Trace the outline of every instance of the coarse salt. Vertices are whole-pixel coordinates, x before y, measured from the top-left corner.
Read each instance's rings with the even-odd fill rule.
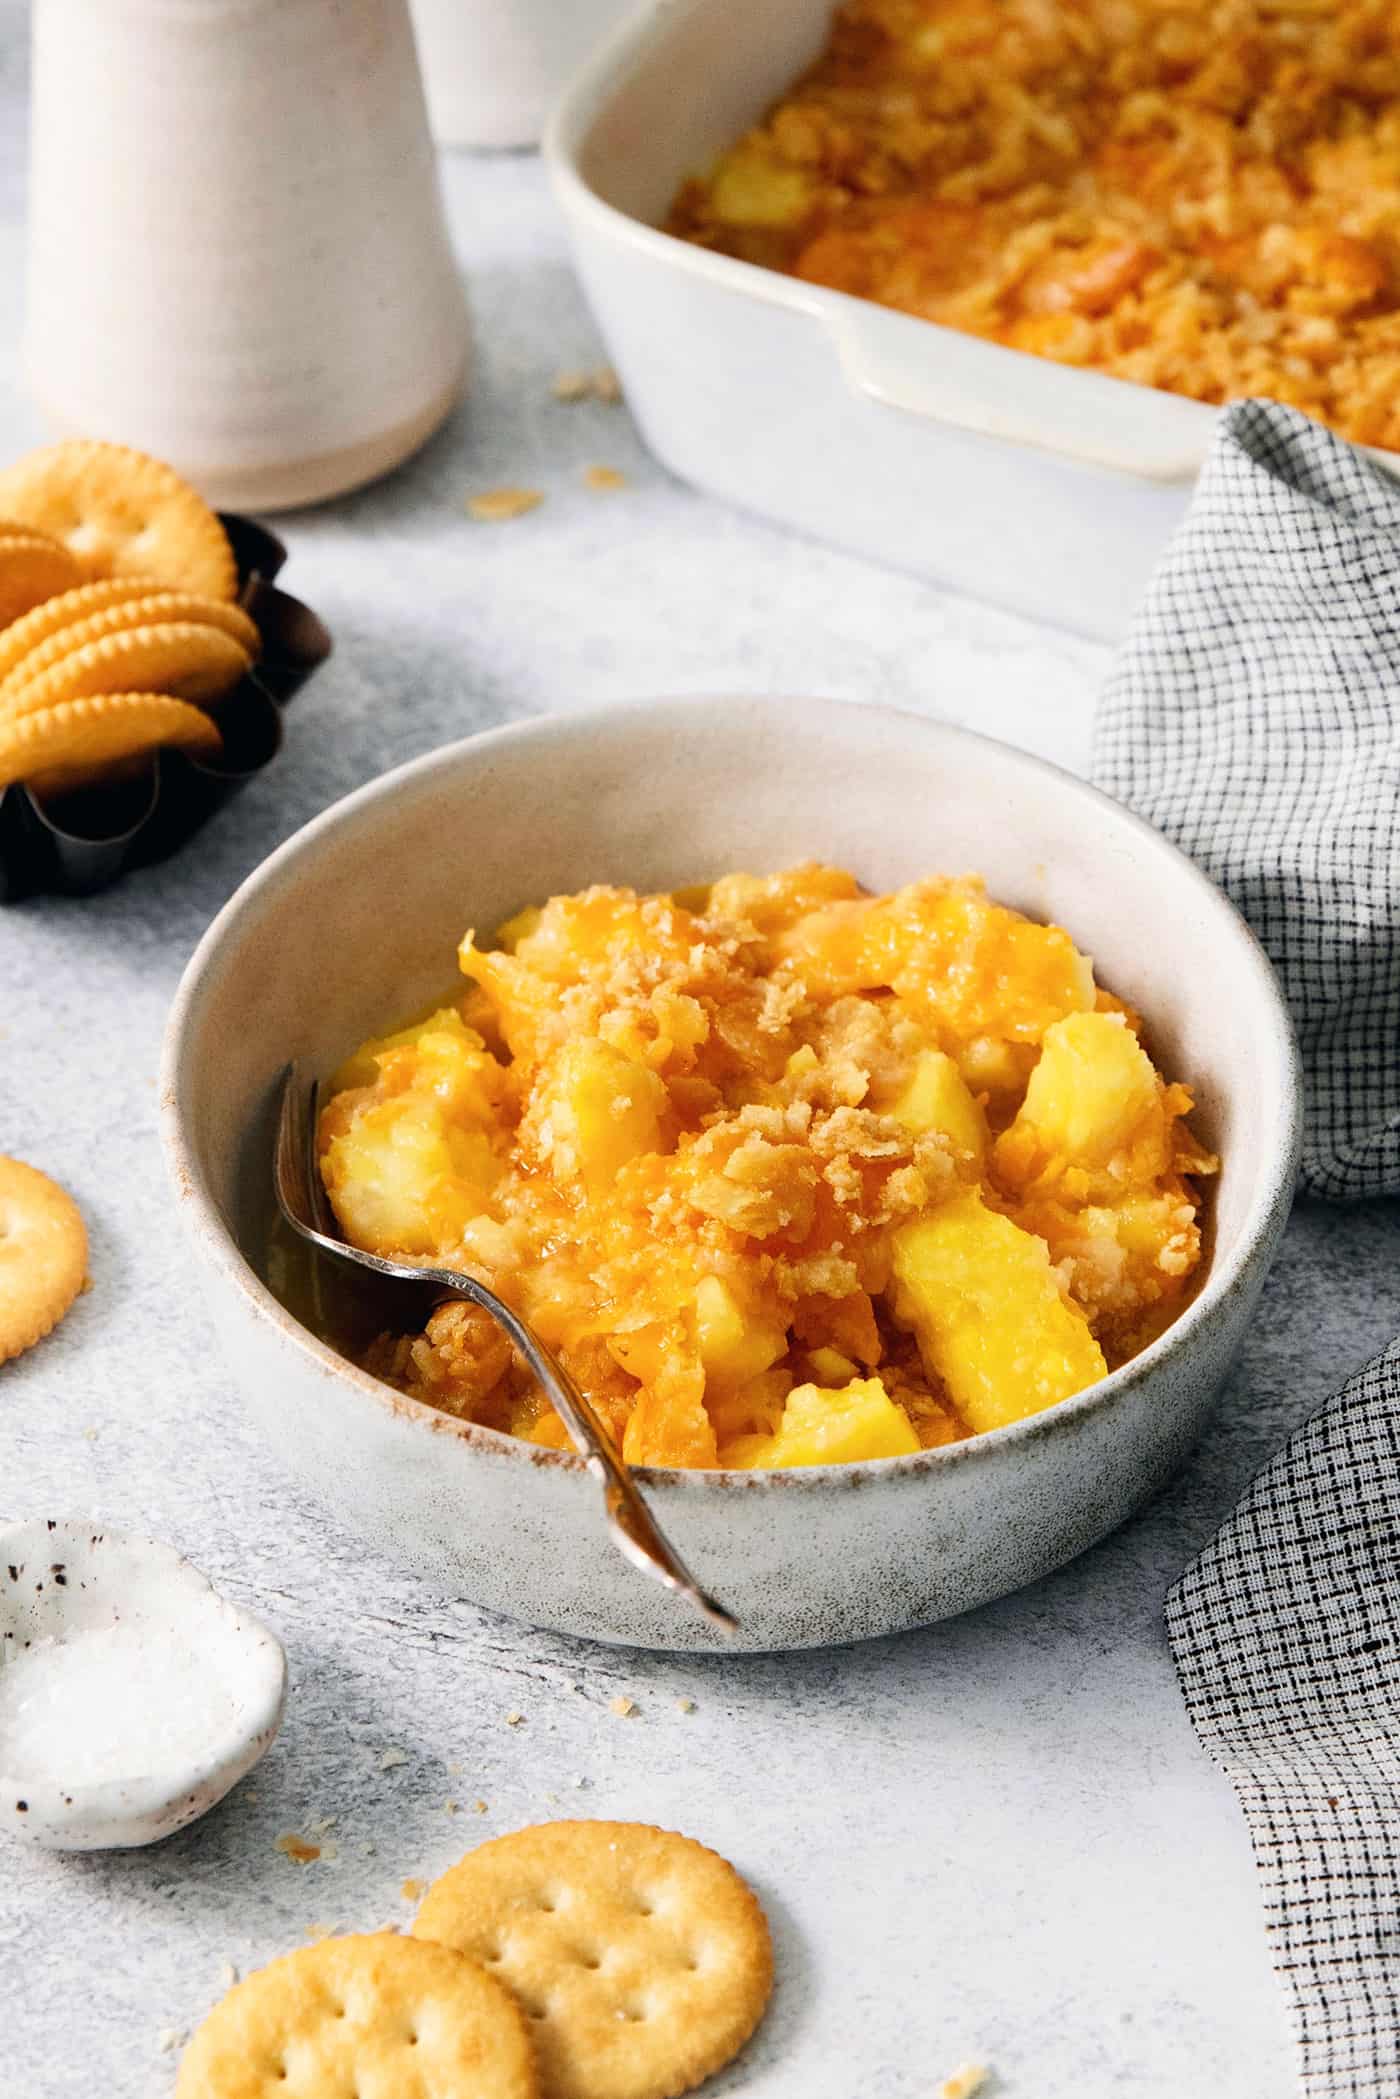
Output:
[[[131,1620],[36,1641],[0,1668],[0,1767],[11,1777],[51,1775],[70,1785],[141,1780],[190,1765],[226,1736],[235,1717],[232,1700],[202,1653],[164,1627]]]

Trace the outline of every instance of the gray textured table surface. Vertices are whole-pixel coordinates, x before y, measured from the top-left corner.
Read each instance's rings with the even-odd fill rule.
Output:
[[[791,2099],[928,2099],[959,2059],[991,2060],[1007,2098],[1275,2098],[1292,2080],[1244,1832],[1225,1787],[1197,1751],[1178,1699],[1159,1619],[1162,1593],[1265,1455],[1400,1323],[1400,1229],[1389,1207],[1301,1211],[1212,1435],[1170,1492],[1092,1555],[1035,1589],[944,1628],[855,1650],[717,1665],[590,1650],[503,1623],[422,1588],[325,1523],[263,1457],[213,1351],[156,1150],[154,1077],[164,1012],[179,971],[208,918],[265,852],[340,792],[437,742],[511,715],[652,691],[820,691],[926,708],[1082,764],[1100,652],[762,529],[676,486],[645,457],[622,409],[554,403],[550,374],[600,355],[532,160],[454,161],[447,182],[477,322],[478,368],[469,407],[412,468],[376,490],[289,522],[293,582],[333,623],[338,657],[293,710],[285,759],[175,862],[85,904],[39,901],[0,914],[0,1150],[31,1158],[74,1190],[91,1225],[93,1287],[52,1339],[0,1374],[0,1518],[85,1511],[171,1539],[273,1624],[289,1648],[293,1689],[284,1732],[258,1773],[203,1824],[150,1853],[80,1859],[0,1851],[0,1981],[7,2099],[161,2099],[174,2078],[161,2030],[185,2031],[220,1992],[223,1964],[258,1965],[319,1924],[363,1928],[406,1916],[400,1882],[440,1870],[474,1838],[553,1813],[620,1814],[684,1827],[731,1855],[760,1888],[777,1925],[780,1989],[760,2041],[720,2088]],[[33,434],[14,368],[22,237],[23,14],[0,0],[0,457]],[[505,528],[471,526],[463,495],[506,479],[547,489],[544,508]],[[300,1868],[274,1847],[278,1834],[333,1816],[333,1858]],[[581,484],[590,461],[622,468],[627,489],[604,497]],[[625,1721],[608,1710],[620,1691],[638,1704]]]

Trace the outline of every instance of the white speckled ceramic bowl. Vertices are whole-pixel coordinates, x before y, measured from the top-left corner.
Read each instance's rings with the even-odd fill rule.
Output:
[[[116,1532],[82,1519],[35,1519],[0,1532],[0,1828],[47,1847],[67,1851],[142,1847],[172,1834],[208,1811],[254,1766],[278,1732],[285,1698],[285,1656],[273,1633],[222,1597],[193,1565],[169,1545]],[[122,1682],[137,1713],[138,1760],[120,1770],[110,1727],[75,1742],[65,1729],[63,1746],[41,1768],[16,1762],[6,1730],[10,1685],[23,1681],[14,1665],[43,1644],[60,1645],[120,1628],[143,1635],[162,1653],[181,1652],[195,1665],[180,1677],[180,1710],[164,1711],[151,1683]],[[74,1649],[75,1667],[92,1672],[91,1647]],[[87,1702],[110,1695],[113,1664]],[[124,1655],[121,1676],[135,1665]]]
[[[577,1461],[432,1412],[356,1370],[292,1317],[265,1284],[272,1107],[279,1071],[294,1056],[329,1072],[351,1047],[440,995],[465,926],[492,927],[527,902],[601,880],[654,889],[821,856],[881,890],[934,871],[980,871],[997,898],[1068,926],[1107,984],[1143,1011],[1158,1062],[1196,1086],[1200,1132],[1223,1153],[1209,1279],[1180,1320],[1134,1362],[1046,1414],[949,1448],[861,1465],[766,1473],[651,1471],[643,1477],[663,1524],[693,1569],[742,1619],[741,1648],[768,1650],[862,1639],[954,1615],[1044,1575],[1106,1535],[1171,1475],[1200,1433],[1256,1301],[1290,1209],[1299,1135],[1299,1088],[1291,1031],[1269,963],[1230,903],[1161,836],[1081,782],[1032,757],[963,731],[885,710],[815,700],[678,700],[530,721],[439,750],[354,793],[307,826],[257,869],[211,926],[188,968],[170,1017],[162,1087],[164,1136],[213,1315],[247,1399],[271,1443],[335,1514],[451,1591],[516,1618],[600,1640],[675,1649],[715,1649],[725,1641],[616,1555],[601,1524],[596,1489]]]

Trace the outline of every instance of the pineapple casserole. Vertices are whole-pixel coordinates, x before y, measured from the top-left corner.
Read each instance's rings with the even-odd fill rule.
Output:
[[[824,55],[756,128],[675,200],[670,230],[714,249],[1026,351],[1214,403],[1260,394],[1302,409],[1355,441],[1400,450],[1400,10],[1393,0],[847,0]]]
[[[521,1313],[574,1374],[630,1463],[692,1467],[776,1467],[887,1457],[948,1443],[1040,1411],[1093,1383],[1156,1337],[1190,1297],[1202,1258],[1200,1190],[1216,1163],[1189,1131],[1190,1092],[1161,1078],[1140,1042],[1138,1017],[1101,987],[1067,933],[992,902],[978,879],[932,879],[877,897],[839,870],[812,864],[763,878],[740,873],[674,896],[599,886],[520,913],[485,946],[468,933],[458,956],[469,990],[424,1021],[361,1048],[337,1076],[319,1126],[319,1165],[339,1222],[353,1244],[382,1255],[465,1266]],[[419,1401],[544,1445],[566,1446],[565,1427],[486,1313],[454,1302],[434,1311],[424,1333],[376,1340],[366,1366]]]

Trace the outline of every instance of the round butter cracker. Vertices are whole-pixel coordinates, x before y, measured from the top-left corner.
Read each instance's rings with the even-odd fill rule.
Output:
[[[183,2053],[174,2099],[348,2099],[534,2099],[539,2090],[528,2027],[507,1993],[494,1979],[446,1947],[387,1933],[323,1938],[284,1957],[237,1983],[202,2023]]]
[[[726,1860],[691,1839],[641,1824],[565,1821],[530,1827],[480,1846],[431,1886],[413,1926],[415,1936],[452,1945],[502,1978],[529,2017],[538,2049],[545,2099],[675,2099],[726,2064],[748,2040],[763,2014],[773,1983],[768,1927],[758,1900]]]
[[[16,518],[0,516],[0,543],[18,539],[42,538],[52,545],[60,545],[59,541],[48,534],[42,532],[35,526]]]
[[[251,657],[240,641],[220,629],[191,620],[163,622],[106,633],[63,649],[63,634],[51,638],[59,645],[47,668],[29,675],[26,658],[0,687],[0,722],[7,723],[62,703],[103,694],[162,692],[174,697],[207,704],[227,694],[249,668]]]
[[[78,699],[13,720],[0,720],[0,787],[23,780],[38,794],[62,793],[91,783],[116,763],[167,745],[213,756],[223,747],[219,731],[207,714],[181,700],[159,693],[125,693]]]
[[[82,580],[79,565],[68,550],[42,534],[18,534],[0,539],[0,629],[30,612],[34,607]]]
[[[151,624],[163,620],[191,620],[222,627],[256,656],[261,642],[255,622],[236,604],[166,588],[145,577],[118,577],[82,584],[46,600],[0,632],[0,685],[42,645],[54,645],[54,653],[37,662],[40,669],[66,650],[57,646],[61,635],[69,646],[133,624]],[[94,624],[103,615],[111,616],[107,625]]]
[[[13,517],[61,540],[87,578],[140,573],[164,583],[226,600],[236,596],[238,577],[233,551],[219,519],[190,486],[166,464],[131,448],[94,440],[73,439],[31,452],[0,473],[0,516]]]
[[[163,683],[159,666],[172,664],[187,669],[207,658],[226,675],[238,667],[231,683],[246,670],[260,649],[260,636],[253,619],[236,604],[173,591],[162,590],[101,607],[48,633],[21,655],[0,681],[0,718],[8,711],[9,702],[55,667],[97,642],[145,630],[159,630],[162,644],[154,654],[150,634],[133,655],[131,645],[84,659],[90,676],[93,662],[123,672],[117,689],[168,689],[190,699],[205,696]],[[219,633],[237,644],[241,657],[230,652],[182,635],[172,655],[168,627],[201,628]],[[61,698],[85,696],[81,692],[63,691]],[[0,657],[9,635],[0,633]],[[138,667],[144,661],[157,667],[143,671]]]
[[[0,1157],[0,1364],[25,1351],[57,1326],[84,1285],[87,1268],[87,1237],[81,1214],[67,1193],[39,1170],[12,1158]]]

